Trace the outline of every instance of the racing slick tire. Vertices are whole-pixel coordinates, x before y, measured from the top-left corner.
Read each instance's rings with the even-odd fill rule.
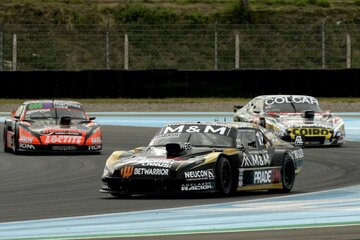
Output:
[[[217,163],[216,168],[216,188],[219,194],[219,195],[223,196],[228,195],[234,192],[234,177],[233,170],[231,164],[228,159],[224,157],[220,157]]]
[[[13,153],[15,154],[19,154],[20,153],[19,148],[19,128],[17,125],[15,128],[15,132],[13,140],[13,145],[14,145],[13,149]]]
[[[4,152],[11,152],[11,149],[7,147],[7,131],[4,127],[3,134],[3,148]]]
[[[273,189],[269,190],[269,192],[274,193],[288,193],[292,190],[295,180],[295,167],[294,162],[291,156],[287,153],[285,153],[283,158],[281,172],[282,189]]]

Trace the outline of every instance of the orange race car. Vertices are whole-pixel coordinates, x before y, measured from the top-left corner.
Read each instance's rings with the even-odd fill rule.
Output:
[[[3,136],[3,144],[5,152],[12,152],[16,154],[20,152],[81,152],[100,153],[102,149],[102,133],[99,125],[93,121],[96,117],[88,117],[80,103],[72,101],[52,100],[41,100],[37,101],[27,101],[20,105],[17,110],[12,112],[12,117],[5,120]]]

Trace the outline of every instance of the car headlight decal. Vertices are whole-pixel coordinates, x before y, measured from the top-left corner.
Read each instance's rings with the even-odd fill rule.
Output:
[[[19,143],[28,144],[32,144],[39,145],[41,144],[38,138],[30,133],[30,132],[19,126],[19,140],[18,138]]]
[[[86,144],[87,145],[103,144],[102,143],[102,134],[100,128],[97,128],[91,136],[87,139]]]

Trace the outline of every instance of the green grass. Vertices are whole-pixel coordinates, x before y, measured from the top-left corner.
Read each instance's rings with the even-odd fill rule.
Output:
[[[359,12],[360,0],[337,1],[333,0],[249,0],[249,7],[244,7],[241,0],[126,0],[122,1],[90,0],[14,0],[10,1],[6,0],[0,0],[0,23],[30,23],[83,24],[96,23],[103,24],[107,22],[114,23],[146,23],[150,24],[175,23],[212,23],[216,21],[220,23],[242,23],[246,22],[253,23],[273,23],[274,21],[280,23],[301,23],[305,21],[312,23],[317,18],[326,17],[330,23],[336,17],[337,13],[342,11],[349,12],[345,16],[344,22],[355,22],[359,17]]]

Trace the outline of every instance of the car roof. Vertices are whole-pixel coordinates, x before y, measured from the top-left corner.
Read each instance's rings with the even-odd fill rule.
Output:
[[[235,129],[242,128],[254,128],[258,129],[260,128],[257,124],[253,123],[243,122],[225,122],[211,121],[207,121],[199,122],[201,121],[194,122],[189,121],[185,122],[178,122],[170,123],[164,126],[164,127],[178,125],[194,125],[199,126],[204,125],[219,126],[223,127],[223,126],[231,128],[237,128]]]
[[[273,97],[291,97],[289,96],[294,97],[308,97],[317,99],[315,97],[307,95],[293,95],[289,94],[285,95],[280,94],[278,95],[262,95],[254,97],[254,99],[259,98],[266,99],[264,98]]]
[[[39,103],[48,103],[52,102],[63,103],[72,103],[82,105],[78,102],[69,100],[29,100],[27,101],[26,101],[22,104],[28,105],[26,104]]]

